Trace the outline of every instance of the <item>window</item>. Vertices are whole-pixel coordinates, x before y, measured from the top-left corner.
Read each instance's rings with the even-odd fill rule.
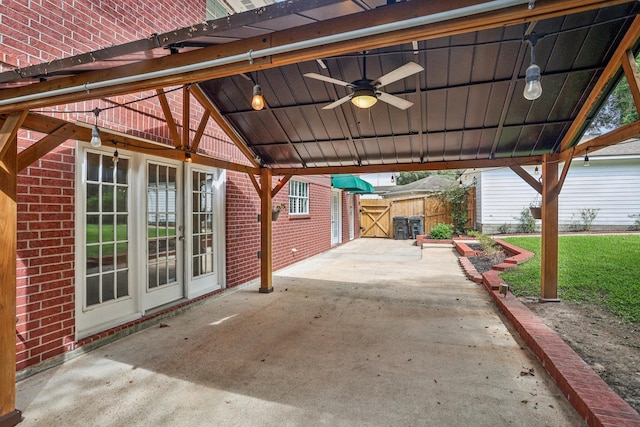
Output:
[[[230,14],[229,11],[220,0],[206,0],[206,20],[211,20],[228,16]]]
[[[291,180],[289,186],[289,214],[309,214],[309,183]]]

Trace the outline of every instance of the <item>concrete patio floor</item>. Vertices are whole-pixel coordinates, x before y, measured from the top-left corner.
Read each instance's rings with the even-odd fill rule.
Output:
[[[359,239],[275,273],[273,294],[259,294],[256,287],[232,291],[162,322],[167,327],[153,326],[17,383],[17,408],[23,411],[23,426],[300,426],[320,425],[343,426],[568,426],[585,425],[538,362],[511,333],[484,289],[464,277],[452,248],[418,248],[409,241]]]

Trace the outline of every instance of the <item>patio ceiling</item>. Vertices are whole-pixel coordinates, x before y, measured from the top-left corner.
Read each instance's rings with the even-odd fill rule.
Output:
[[[441,168],[538,163],[544,154],[555,154],[573,148],[604,98],[622,72],[619,63],[621,49],[636,49],[637,39],[635,19],[640,7],[637,1],[438,1],[389,4],[384,0],[305,0],[281,3],[119,46],[0,74],[0,113],[176,85],[197,83],[196,91],[214,116],[255,163],[285,173],[320,173]],[[351,89],[303,76],[311,72],[347,82],[361,79],[366,56],[366,78],[375,79],[413,61],[425,70],[382,87],[383,91],[414,103],[406,111],[379,101],[371,109],[360,109],[347,102],[329,111],[323,107],[349,94]],[[536,60],[542,71],[543,95],[531,102],[522,97],[526,69],[530,63],[530,47],[523,37],[537,33]],[[250,97],[255,82],[262,86],[267,107],[257,112],[251,108]],[[423,17],[434,17],[415,26],[402,26]],[[322,42],[338,34],[347,34],[344,40]],[[385,28],[379,33],[360,33],[372,28]]]

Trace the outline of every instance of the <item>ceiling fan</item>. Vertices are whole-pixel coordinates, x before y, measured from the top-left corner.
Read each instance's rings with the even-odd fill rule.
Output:
[[[350,83],[319,74],[315,73],[305,73],[304,76],[315,79],[349,88],[353,91],[350,94],[338,100],[323,107],[322,109],[332,109],[350,100],[356,107],[363,108],[369,108],[375,104],[378,99],[399,109],[405,110],[413,105],[413,103],[399,97],[378,90],[384,86],[405,78],[424,70],[422,66],[414,62],[409,62],[398,68],[374,80],[366,78],[366,55],[363,59],[363,75],[361,79],[354,81]]]

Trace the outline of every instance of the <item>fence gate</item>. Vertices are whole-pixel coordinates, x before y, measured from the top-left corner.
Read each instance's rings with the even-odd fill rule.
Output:
[[[360,199],[361,209],[361,218],[360,222],[362,230],[361,235],[363,237],[374,237],[391,238],[393,231],[391,225],[392,223],[390,213],[391,209],[391,205],[388,200],[380,199]]]
[[[421,196],[399,199],[360,199],[361,213],[361,237],[371,237],[394,238],[393,218],[397,216],[419,216],[423,218],[424,234],[428,234],[429,230],[439,223],[452,224],[451,214],[447,206],[442,203],[434,196]],[[475,228],[475,188],[471,188],[469,194],[468,209],[467,213],[468,217],[467,228]]]

